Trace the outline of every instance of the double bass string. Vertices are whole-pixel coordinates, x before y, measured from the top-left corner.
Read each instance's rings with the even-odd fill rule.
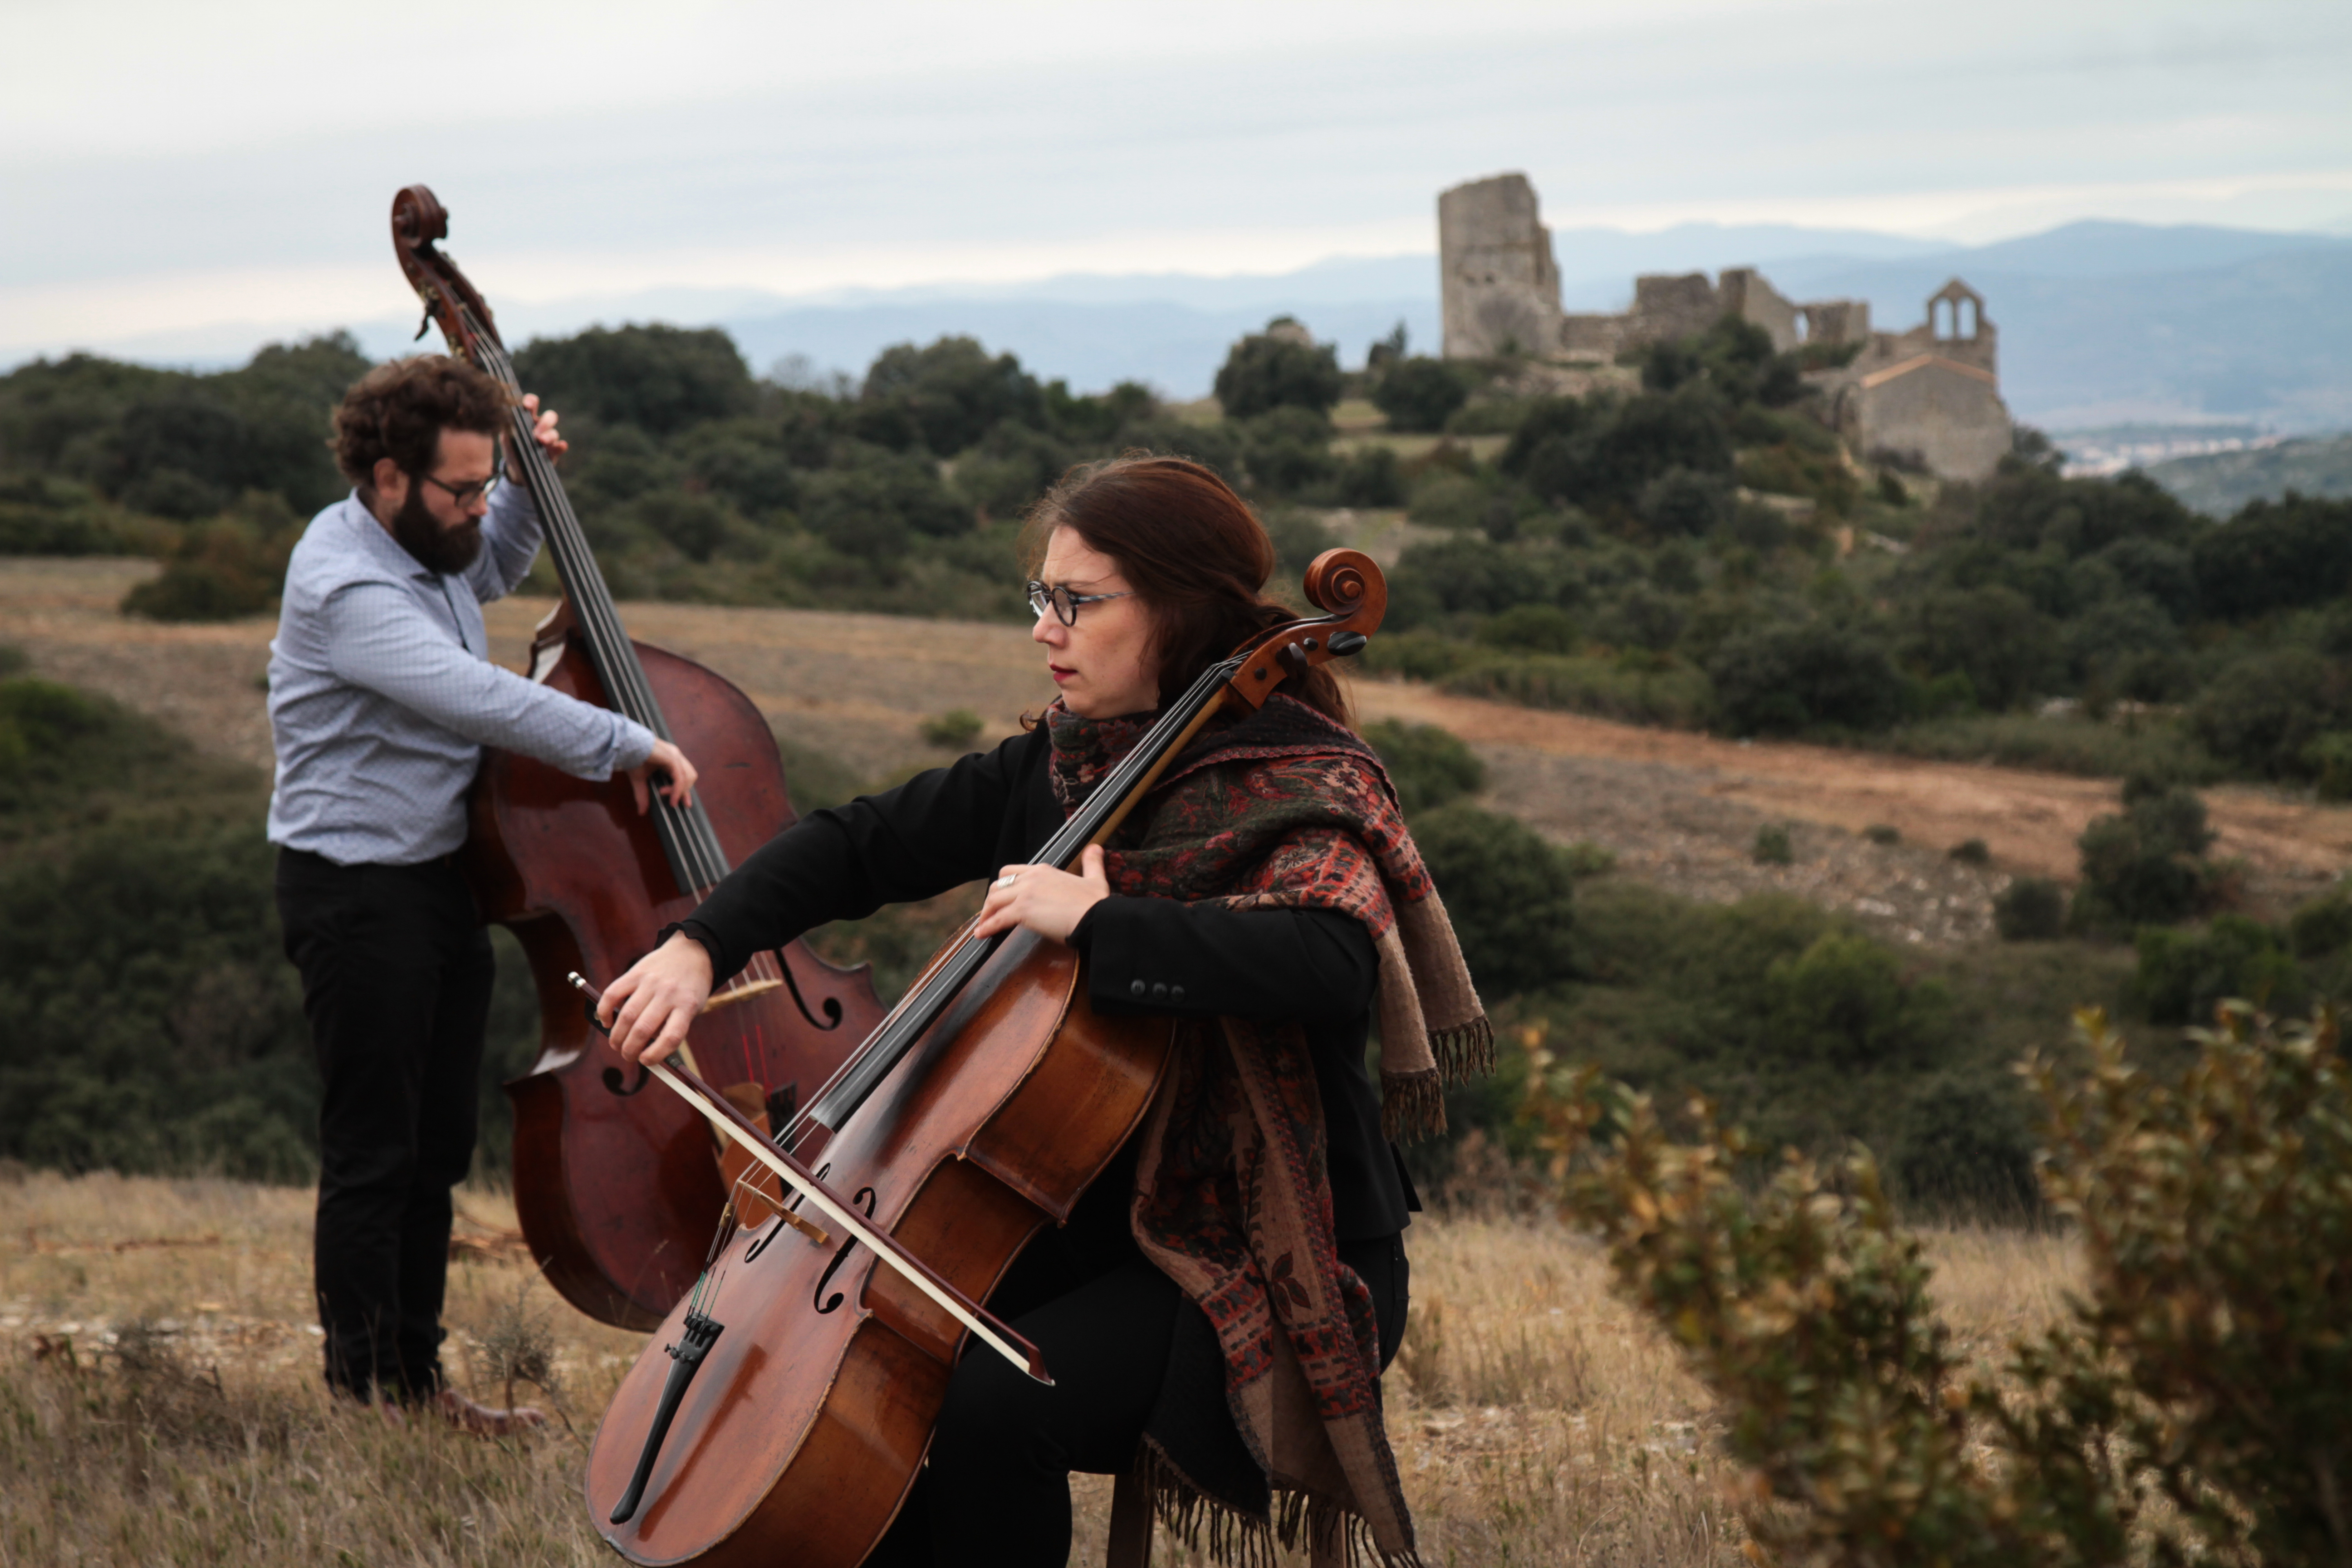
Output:
[[[616,708],[665,740],[674,739],[614,605],[593,563],[593,552],[550,458],[533,437],[531,416],[518,405],[512,414],[524,475],[596,669]],[[678,808],[656,791],[651,801],[657,827],[686,894],[701,893],[717,885],[730,868],[702,803]],[[457,306],[484,368],[520,398],[520,381],[502,345],[464,303]],[[747,977],[755,984],[781,982],[776,956],[759,952],[729,989],[740,987]],[[743,1069],[751,1077],[751,1040],[742,1040]]]

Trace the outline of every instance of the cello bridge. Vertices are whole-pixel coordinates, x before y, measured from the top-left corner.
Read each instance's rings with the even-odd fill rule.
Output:
[[[764,994],[782,988],[782,981],[775,979],[761,979],[756,981],[734,983],[709,996],[703,1005],[702,1011],[706,1013],[751,1000]]]

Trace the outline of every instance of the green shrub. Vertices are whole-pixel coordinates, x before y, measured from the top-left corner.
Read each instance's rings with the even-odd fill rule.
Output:
[[[1333,347],[1303,341],[1304,334],[1290,317],[1277,317],[1264,333],[1247,335],[1234,344],[1214,379],[1214,393],[1227,418],[1245,420],[1280,407],[1295,407],[1325,415],[1338,403],[1344,384]]]
[[[1412,834],[1445,904],[1472,975],[1483,993],[1494,998],[1569,979],[1573,971],[1573,865],[1563,852],[1516,819],[1457,802],[1427,812],[1415,821]]]
[[[1239,422],[1242,462],[1254,488],[1275,495],[1293,495],[1332,479],[1337,469],[1328,447],[1333,429],[1322,411],[1296,405],[1281,405]]]
[[[1707,666],[1722,717],[1734,734],[1788,733],[1823,724],[1863,732],[1885,729],[1903,716],[1905,684],[1874,638],[1861,628],[1822,620],[1755,627],[1727,637]]]
[[[2288,928],[2292,949],[2298,957],[2309,959],[2329,956],[2352,945],[2352,884],[2339,882],[2326,893],[2297,907],[2290,917]]]
[[[2093,1013],[2084,1029],[2092,1076],[2074,1086],[2040,1061],[2029,1072],[2044,1103],[2047,1195],[2080,1225],[2090,1284],[2057,1329],[2014,1343],[1997,1374],[1974,1374],[1936,1310],[1919,1241],[1903,1232],[1868,1152],[1847,1160],[1834,1196],[1811,1162],[1791,1156],[1760,1192],[1743,1185],[1753,1146],[1701,1107],[1696,1144],[1672,1142],[1650,1099],[1603,1082],[1596,1067],[1560,1074],[1547,1052],[1531,1053],[1526,1110],[1559,1173],[1562,1212],[1605,1242],[1617,1289],[1671,1334],[1723,1408],[1725,1447],[1750,1474],[1734,1489],[1749,1537],[1765,1559],[1855,1568],[2062,1568],[2149,1562],[2332,1563],[2352,1552],[2342,1498],[2352,1494],[2352,1450],[2341,1442],[2343,1389],[2352,1386],[2352,1087],[2332,1024],[2273,1029],[2234,1014],[2175,1089],[2126,1064],[2121,1040]],[[1975,1135],[1969,1105],[1921,1105],[1920,1126]]]
[[[1485,787],[1485,765],[1465,742],[1439,726],[1385,720],[1366,726],[1361,732],[1379,753],[1396,789],[1402,808],[1410,815],[1436,807]]]
[[[1750,857],[1756,864],[1786,866],[1793,862],[1793,854],[1790,833],[1785,826],[1771,823],[1759,827],[1754,837]]]
[[[1949,858],[1964,864],[1979,867],[1989,865],[1991,858],[1990,848],[1985,840],[1974,837],[1954,845],[1948,853]]]
[[[1372,388],[1371,400],[1387,417],[1391,429],[1407,432],[1432,432],[1444,429],[1449,417],[1467,401],[1468,389],[1456,368],[1441,360],[1418,356],[1391,363]]]
[[[2152,1023],[2178,1025],[2211,1021],[2216,1005],[2227,999],[2242,999],[2277,1014],[2298,1011],[2308,997],[2303,975],[2271,928],[2242,915],[2221,914],[2200,932],[2150,926],[2137,932],[2137,971],[2132,994]]]
[[[2027,1215],[2040,1206],[2033,1165],[2033,1142],[2023,1099],[2013,1085],[1945,1074],[1927,1079],[1913,1092],[1902,1113],[1891,1166],[1905,1199],[1948,1212],[2006,1216]]]
[[[1429,472],[1412,487],[1408,502],[1409,520],[1421,526],[1461,530],[1479,528],[1484,521],[1487,502],[1486,492],[1474,479],[1439,469]]]
[[[1987,763],[2092,777],[2120,778],[2137,773],[2158,773],[2191,784],[2213,783],[2225,772],[2201,745],[2173,721],[2137,716],[2128,722],[2101,722],[2079,717],[2043,717],[2029,714],[1994,714],[1948,717],[1900,726],[1873,739],[1872,745],[1901,754],[1947,761]]]
[[[919,727],[919,731],[925,743],[961,752],[967,749],[982,730],[982,721],[977,713],[967,708],[960,708],[923,720]]]
[[[1357,657],[1358,667],[1368,673],[1433,681],[1444,679],[1479,658],[1479,651],[1464,643],[1426,631],[1398,631],[1374,637],[1365,650]]]
[[[2004,942],[2053,941],[2063,934],[2067,914],[2064,890],[2056,881],[2039,878],[2018,878],[1994,897],[1993,909],[1996,929]]]
[[[2352,800],[2352,731],[2337,730],[2321,733],[2306,745],[2302,757],[2305,769],[2314,781],[2318,799],[2332,801]]]
[[[1402,472],[1394,449],[1382,444],[1358,448],[1339,458],[1334,479],[1338,500],[1343,505],[1355,508],[1383,509],[1405,506],[1407,496]]]
[[[1919,1058],[1933,1049],[1948,1009],[1948,996],[1939,982],[1906,983],[1893,952],[1860,933],[1825,932],[1801,954],[1774,963],[1764,973],[1768,1046],[1784,1060],[1850,1069]]]
[[[2211,884],[2211,870],[2202,857],[2211,839],[2202,802],[2189,789],[2134,778],[2124,785],[2124,812],[2095,818],[2078,840],[2083,868],[2073,916],[2078,925],[2094,930],[2172,922],[2188,918],[2203,905]]]
[[[1891,825],[1876,824],[1865,827],[1864,836],[1870,842],[1882,846],[1891,846],[1900,843],[1902,836],[1900,830]]]
[[[1476,640],[1483,645],[1499,648],[1552,654],[1573,654],[1580,643],[1576,624],[1564,611],[1552,605],[1534,604],[1512,606],[1483,620],[1476,628]]]
[[[1654,534],[1661,538],[1696,538],[1709,533],[1730,518],[1733,508],[1732,488],[1721,476],[1675,467],[1658,476],[1642,489],[1637,508]]]
[[[2283,647],[2241,658],[2222,670],[2189,704],[2188,718],[2192,731],[2215,756],[2257,775],[2276,779],[2304,778],[2315,769],[2314,749],[2325,733],[2352,726],[2352,672],[2342,663],[2304,647]]]
[[[1528,654],[1493,655],[1465,662],[1440,682],[1442,689],[1458,694],[1496,698],[1530,707],[1576,711],[1628,722],[1694,729],[1704,722],[1713,705],[1706,677],[1685,667],[1629,668],[1620,661],[1591,658]]]

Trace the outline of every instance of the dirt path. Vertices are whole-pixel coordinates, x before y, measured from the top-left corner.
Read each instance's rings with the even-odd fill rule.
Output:
[[[1696,896],[1721,900],[1772,886],[1857,912],[1908,939],[1940,943],[1969,939],[1988,928],[1990,898],[2013,873],[2072,878],[2077,837],[2091,817],[2116,807],[2113,783],[1793,744],[1738,742],[1445,695],[1424,686],[1361,681],[1355,695],[1364,718],[1439,723],[1471,742],[1490,764],[1488,800],[1561,840],[1589,839],[1615,852],[1624,872]],[[923,718],[963,707],[982,716],[985,744],[1051,697],[1024,628],[866,615],[631,603],[624,612],[635,636],[698,659],[739,683],[781,731],[874,778],[942,756],[918,734]],[[114,695],[184,731],[210,749],[267,767],[271,760],[261,680],[274,624],[265,617],[212,626],[166,626],[123,618],[113,610],[123,592],[154,570],[145,562],[0,559],[0,640],[24,647],[39,674]],[[2352,860],[2352,810],[2251,788],[2227,785],[2206,792],[2222,857],[2242,859],[2257,905],[2280,908],[2333,879]],[[518,667],[548,600],[512,600],[490,606],[488,621],[499,661]],[[1751,853],[1758,827],[1790,825],[1795,860],[1788,867],[1756,866]],[[1950,860],[1945,851],[1969,837],[1986,841],[1994,863],[1982,870]],[[1896,828],[1901,842],[1883,847],[1860,836],[1876,824]]]

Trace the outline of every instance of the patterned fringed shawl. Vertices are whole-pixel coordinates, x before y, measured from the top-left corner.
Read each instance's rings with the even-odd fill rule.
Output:
[[[1223,1559],[1272,1563],[1275,1540],[1295,1545],[1301,1529],[1389,1564],[1416,1563],[1412,1528],[1380,1413],[1378,1324],[1368,1287],[1338,1259],[1327,1173],[1326,1135],[1309,1050],[1299,1026],[1229,1018],[1187,1025],[1142,1134],[1131,1223],[1142,1250],[1202,1309],[1224,1358],[1226,1397],[1238,1431],[1279,1504],[1263,1512],[1204,1490],[1147,1436],[1159,1511],[1192,1540],[1207,1516],[1211,1550]],[[1110,843],[1106,869],[1114,891],[1242,909],[1329,909],[1358,918],[1376,942],[1383,1121],[1391,1137],[1423,1137],[1444,1129],[1443,1085],[1492,1067],[1492,1038],[1442,904],[1407,831],[1384,768],[1361,738],[1297,700],[1278,694],[1257,714],[1211,727],[1183,752]],[[1081,720],[1056,705],[1047,710],[1056,798],[1070,811],[1149,728],[1143,720]]]

